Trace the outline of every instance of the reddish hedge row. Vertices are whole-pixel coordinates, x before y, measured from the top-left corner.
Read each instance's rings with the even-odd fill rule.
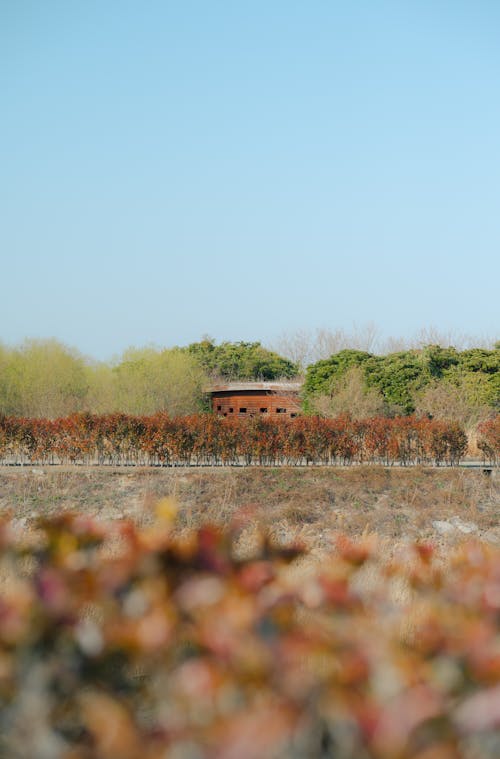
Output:
[[[494,418],[486,421],[478,425],[478,447],[483,453],[484,458],[497,465],[500,461],[500,413]]]
[[[78,414],[56,420],[28,419],[5,417],[0,419],[0,460],[6,463],[83,463],[175,466],[180,465],[220,465],[339,464],[364,463],[402,464],[435,463],[457,464],[467,449],[467,439],[463,429],[456,423],[412,417],[385,418],[381,417],[360,421],[345,417],[330,419],[303,417],[297,419],[273,421],[260,417],[254,417],[244,421],[227,419],[208,414],[172,418],[160,413],[150,417],[139,417],[120,414],[104,415]]]

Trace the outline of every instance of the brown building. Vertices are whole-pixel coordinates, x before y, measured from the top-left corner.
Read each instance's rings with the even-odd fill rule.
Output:
[[[270,417],[291,418],[296,417],[300,412],[300,406],[299,391],[302,383],[294,382],[274,382],[235,382],[213,385],[210,389],[212,400],[212,407],[215,414],[231,417],[243,418],[250,415],[266,415]]]

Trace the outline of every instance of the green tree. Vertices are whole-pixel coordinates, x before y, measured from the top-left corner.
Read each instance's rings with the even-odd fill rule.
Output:
[[[308,367],[304,388],[304,404],[307,411],[318,407],[318,398],[333,398],[335,394],[348,392],[349,383],[338,384],[352,367],[358,367],[362,371],[364,390],[373,389],[382,394],[385,403],[386,413],[392,414],[398,411],[409,414],[415,411],[440,416],[439,405],[446,416],[464,421],[483,418],[485,410],[500,409],[500,349],[488,350],[481,348],[473,348],[459,352],[453,347],[444,348],[438,345],[428,345],[422,348],[390,353],[383,356],[350,350],[341,351]]]
[[[347,370],[354,367],[360,367],[375,356],[367,352],[349,349],[345,349],[331,356],[330,358],[321,360],[309,366],[307,370],[304,385],[304,395],[306,399],[316,395],[330,395],[335,384],[340,380]]]
[[[298,373],[299,369],[298,365],[274,352],[263,347],[260,342],[223,342],[218,346],[210,337],[199,342],[191,344],[184,350],[197,359],[205,372],[213,378],[220,378],[228,380],[269,380],[295,377]]]
[[[373,356],[364,368],[367,385],[380,391],[389,407],[399,409],[406,414],[414,413],[416,395],[431,379],[429,367],[422,351],[410,350],[390,354],[386,356]]]
[[[431,376],[439,378],[443,376],[443,372],[452,367],[458,365],[460,361],[460,357],[455,348],[451,347],[442,348],[440,345],[429,345],[424,347],[422,354],[423,358],[427,365],[428,370]]]
[[[460,368],[468,372],[481,372],[489,374],[498,374],[500,371],[500,350],[488,350],[481,348],[473,348],[468,350],[462,351],[459,355],[459,364]]]

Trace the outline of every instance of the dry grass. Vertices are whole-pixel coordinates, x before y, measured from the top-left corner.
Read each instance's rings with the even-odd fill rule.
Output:
[[[0,511],[10,511],[22,529],[41,515],[55,514],[63,510],[74,509],[105,519],[130,518],[139,523],[150,522],[151,508],[161,496],[174,496],[180,504],[178,529],[192,528],[206,522],[228,524],[236,514],[246,513],[246,530],[249,535],[256,525],[264,525],[280,541],[300,537],[313,552],[331,545],[332,534],[341,531],[353,536],[374,532],[392,547],[414,540],[444,541],[432,524],[437,520],[446,521],[454,517],[476,524],[479,535],[500,542],[500,492],[498,472],[486,477],[481,470],[365,467],[321,468],[169,469],[121,469],[92,467],[54,468],[0,468]],[[445,536],[447,542],[462,535]]]

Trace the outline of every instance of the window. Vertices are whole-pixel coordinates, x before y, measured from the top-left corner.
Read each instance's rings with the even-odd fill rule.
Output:
[[[217,406],[217,411],[221,411],[222,410],[222,406],[220,405]]]
[[[297,417],[297,413],[292,413],[291,412],[290,417],[293,418]]]
[[[266,413],[268,412],[268,408],[266,407],[261,407],[260,410],[261,413]]]
[[[233,413],[233,407],[230,407],[229,409],[229,413]]]
[[[276,413],[286,413],[286,408],[279,407],[276,409]]]
[[[239,408],[239,413],[245,413],[247,412],[247,408],[245,407],[241,408]]]

